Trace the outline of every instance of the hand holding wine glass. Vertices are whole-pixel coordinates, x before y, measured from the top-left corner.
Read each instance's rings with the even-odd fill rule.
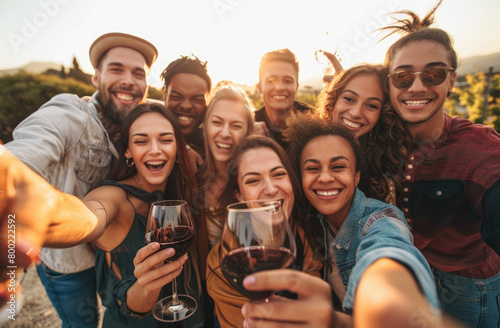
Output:
[[[260,200],[258,201],[250,201],[233,204],[228,206],[228,216],[222,233],[220,250],[221,268],[224,275],[234,288],[247,297],[254,300],[269,298],[275,290],[261,291],[249,291],[243,287],[243,279],[249,274],[261,271],[285,268],[289,267],[294,261],[296,254],[295,241],[286,217],[283,211],[281,200]]]
[[[179,258],[188,252],[194,240],[195,234],[194,222],[186,202],[184,201],[173,200],[171,201],[162,201],[153,203],[149,212],[145,238],[148,243],[157,242],[160,244],[159,251],[169,248],[174,248],[175,254],[167,260],[173,261]],[[175,278],[172,281],[172,296],[162,299],[156,303],[152,310],[153,315],[157,320],[167,322],[176,322],[187,318],[195,312],[197,307],[196,301],[190,295],[177,295],[177,284]]]
[[[243,282],[244,287],[254,291],[265,290],[272,288],[276,288],[280,290],[286,290],[297,295],[297,299],[290,299],[274,296],[267,302],[247,302],[242,309],[243,316],[245,317],[245,327],[257,327],[264,321],[271,323],[278,327],[296,327],[300,325],[311,327],[353,327],[352,316],[335,313],[332,301],[331,287],[328,283],[319,277],[300,271],[289,269],[282,269],[255,273],[249,276]],[[271,307],[274,301],[279,306]],[[272,311],[268,310],[272,307]]]

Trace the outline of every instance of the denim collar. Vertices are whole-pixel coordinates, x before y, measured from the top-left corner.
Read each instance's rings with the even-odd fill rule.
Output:
[[[356,188],[353,201],[351,207],[347,216],[345,220],[341,226],[337,235],[334,242],[337,248],[341,248],[349,250],[357,231],[357,226],[364,223],[361,222],[365,211],[366,201],[366,196],[357,188]],[[322,223],[325,230],[325,234],[328,233],[327,225],[329,224],[326,220],[326,216],[322,215]]]

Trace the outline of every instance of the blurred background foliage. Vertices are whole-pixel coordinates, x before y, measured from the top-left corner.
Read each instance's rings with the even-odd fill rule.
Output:
[[[69,74],[31,74],[22,71],[14,74],[0,76],[0,139],[5,143],[12,140],[12,131],[21,121],[58,93],[69,93],[81,96],[91,96],[95,91],[95,87],[87,82],[89,77],[77,80]],[[462,81],[457,83],[451,96],[446,100],[445,109],[451,115],[457,115],[470,119],[473,123],[483,123],[500,131],[500,74],[493,75],[491,82],[487,110],[486,121],[482,122],[487,76],[484,72],[480,72],[473,75],[467,75]],[[310,89],[297,92],[296,100],[315,106],[319,91]],[[257,109],[263,106],[262,98],[257,90],[248,94]],[[149,98],[162,100],[162,89],[149,87]]]
[[[453,90],[452,94],[447,100],[445,104],[445,108],[450,115],[458,115],[462,117],[467,118],[474,123],[481,123],[493,127],[495,130],[500,131],[500,74],[498,73],[492,76],[489,95],[487,101],[487,110],[486,119],[483,123],[483,111],[485,99],[485,95],[488,76],[483,72],[466,75],[465,82],[457,83]]]
[[[90,96],[95,92],[96,88],[91,84],[85,83],[72,78],[43,74],[30,74],[25,72],[21,72],[16,74],[0,76],[0,139],[4,143],[11,141],[13,129],[25,118],[54,96],[61,93],[68,93],[75,94],[79,96]],[[150,87],[149,93],[149,97],[162,100],[162,90]]]

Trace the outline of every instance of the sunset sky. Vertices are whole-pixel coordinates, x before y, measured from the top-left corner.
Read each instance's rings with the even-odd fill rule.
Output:
[[[314,54],[316,49],[338,50],[344,66],[348,67],[361,62],[382,63],[386,49],[396,38],[389,38],[377,44],[381,34],[370,32],[391,22],[386,14],[399,10],[411,10],[422,16],[436,4],[436,0],[195,0],[30,0],[16,1],[0,0],[0,23],[2,34],[0,41],[0,69],[14,68],[32,61],[50,61],[70,67],[74,55],[79,60],[81,68],[89,73],[93,72],[88,55],[88,47],[99,35],[110,32],[124,32],[143,37],[155,44],[159,51],[159,57],[153,68],[148,82],[155,86],[160,86],[159,74],[169,63],[183,55],[193,54],[208,62],[209,73],[215,83],[223,79],[250,84],[257,81],[259,59],[266,52],[285,47],[291,49],[298,57],[301,68],[301,79],[321,75],[322,67],[315,59]],[[500,51],[500,19],[500,0],[467,1],[461,0],[444,0],[436,14],[435,26],[447,30],[456,40],[455,46],[461,58],[472,56],[488,54]]]

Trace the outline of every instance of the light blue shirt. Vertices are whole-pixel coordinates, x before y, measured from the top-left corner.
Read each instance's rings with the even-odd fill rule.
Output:
[[[117,158],[118,154],[103,124],[100,120],[95,107],[97,103],[96,92],[89,101],[85,101],[72,94],[61,94],[55,96],[18,125],[13,132],[14,140],[4,145],[10,152],[34,171],[60,190],[80,198],[107,177],[113,156]],[[65,249],[43,248],[40,254],[41,260],[51,269],[60,273],[74,273],[86,270],[94,266],[95,255],[90,245],[85,244]]]
[[[413,238],[403,214],[398,208],[375,199],[367,198],[362,191],[356,189],[353,202],[347,217],[333,240],[334,255],[330,251],[332,245],[328,245],[329,228],[324,215],[319,215],[325,232],[324,237],[324,243],[327,259],[335,255],[335,261],[338,267],[340,276],[347,290],[343,302],[343,308],[348,313],[352,313],[358,284],[362,275],[369,266],[381,258],[389,258],[402,264],[411,271],[426,298],[436,309],[440,309],[435,283],[429,265],[421,253],[413,244]]]

